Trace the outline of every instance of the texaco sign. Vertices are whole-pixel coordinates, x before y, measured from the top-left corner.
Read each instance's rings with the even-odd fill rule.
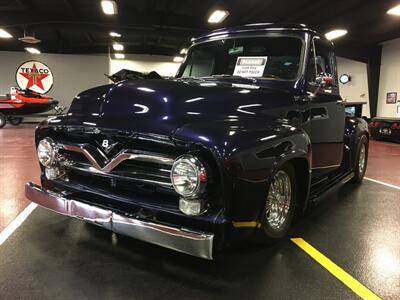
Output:
[[[48,92],[52,88],[53,82],[53,74],[48,66],[38,61],[27,61],[18,67],[16,74],[16,81],[20,89],[28,89],[37,93],[44,94]]]

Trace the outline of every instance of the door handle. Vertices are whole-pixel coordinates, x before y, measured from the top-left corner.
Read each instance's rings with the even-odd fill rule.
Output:
[[[336,101],[337,105],[342,105],[344,102],[344,100],[338,100]]]

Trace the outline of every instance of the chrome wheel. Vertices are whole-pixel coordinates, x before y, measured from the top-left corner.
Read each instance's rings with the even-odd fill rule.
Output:
[[[6,124],[6,117],[4,115],[0,113],[0,128],[4,127]]]
[[[292,191],[291,181],[289,175],[285,171],[281,170],[276,173],[270,186],[267,198],[266,209],[266,213],[265,217],[268,224],[272,229],[277,231],[281,230],[284,224],[288,217],[289,213]]]
[[[362,174],[363,174],[365,166],[366,158],[366,147],[364,142],[363,144],[361,144],[359,156],[359,163],[358,161],[359,173]]]

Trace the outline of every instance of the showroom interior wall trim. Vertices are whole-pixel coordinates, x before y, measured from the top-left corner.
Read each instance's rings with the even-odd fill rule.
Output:
[[[400,100],[400,39],[397,39],[383,43],[381,64],[380,73],[380,80],[378,98],[378,103],[377,116],[384,117],[396,117],[396,109],[397,105],[400,105],[400,101],[395,104],[386,104],[386,94],[389,92],[397,92],[397,99]]]

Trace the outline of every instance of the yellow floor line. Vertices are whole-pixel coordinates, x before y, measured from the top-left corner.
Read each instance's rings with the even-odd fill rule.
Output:
[[[334,276],[342,282],[354,292],[363,299],[382,299],[367,288],[345,271],[316,249],[311,245],[301,238],[292,238],[291,241],[293,242],[310,256],[326,269]]]

